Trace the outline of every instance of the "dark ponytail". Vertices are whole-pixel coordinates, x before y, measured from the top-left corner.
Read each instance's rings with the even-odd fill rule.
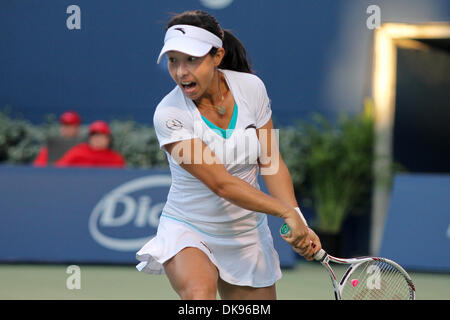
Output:
[[[167,26],[167,29],[174,25],[183,24],[191,25],[199,27],[209,31],[221,38],[223,42],[223,47],[225,50],[225,54],[219,67],[219,68],[237,71],[241,72],[252,73],[251,65],[247,58],[247,52],[241,41],[228,30],[223,30],[216,19],[211,15],[206,12],[199,10],[192,11],[187,11],[172,17]],[[217,48],[212,48],[210,53],[213,57],[217,52]]]
[[[223,45],[224,50],[225,48],[225,55],[219,67],[220,68],[249,73],[252,73],[251,66],[247,58],[247,53],[246,49],[238,38],[233,35],[229,30],[224,30]]]

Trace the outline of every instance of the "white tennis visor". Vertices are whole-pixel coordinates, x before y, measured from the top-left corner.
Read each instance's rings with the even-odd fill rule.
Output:
[[[212,33],[202,28],[190,25],[174,25],[167,30],[164,41],[164,45],[159,55],[157,62],[159,64],[164,54],[170,51],[177,51],[196,57],[200,57],[205,55],[214,47],[218,48],[222,47],[222,40]]]

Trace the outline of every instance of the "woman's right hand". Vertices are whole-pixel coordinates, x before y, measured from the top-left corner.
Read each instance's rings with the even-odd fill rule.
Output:
[[[287,235],[282,235],[282,238],[292,246],[295,251],[304,257],[308,260],[312,260],[314,255],[321,247],[320,241],[314,231],[309,228],[300,217],[296,210],[292,209],[294,213],[290,214],[284,219],[286,224],[288,225],[290,229]]]
[[[303,221],[300,217],[297,211],[293,207],[284,219],[286,224],[288,225],[290,229],[288,234],[283,236],[283,239],[295,248],[305,247],[307,245],[304,242],[309,232],[309,228]]]

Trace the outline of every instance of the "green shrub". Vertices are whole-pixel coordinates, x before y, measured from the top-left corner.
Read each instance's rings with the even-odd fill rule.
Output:
[[[316,226],[318,230],[330,233],[339,233],[343,222],[351,210],[360,205],[362,199],[367,200],[372,183],[373,143],[374,139],[373,130],[373,118],[372,113],[367,108],[365,113],[353,115],[341,115],[336,124],[332,124],[322,116],[315,115],[313,124],[303,124],[303,129],[310,140],[308,154],[306,161],[307,180],[309,180],[314,207],[317,217]]]
[[[142,168],[155,167],[168,167],[166,156],[164,152],[160,150],[159,145],[154,128],[137,123],[133,121],[113,121],[110,126],[114,139],[114,143],[113,148],[123,155],[126,160],[128,167]]]
[[[7,111],[3,112],[0,112],[0,162],[4,162],[12,164],[26,164],[31,162],[35,157],[45,140],[46,132],[45,126],[40,127],[32,125],[30,122],[22,119],[14,119],[10,118]]]
[[[292,180],[297,199],[301,200],[301,206],[311,206],[311,197],[309,177],[307,173],[307,169],[310,146],[310,138],[304,131],[304,123],[298,123],[297,125],[284,127],[279,130],[279,149],[285,163],[289,170]]]

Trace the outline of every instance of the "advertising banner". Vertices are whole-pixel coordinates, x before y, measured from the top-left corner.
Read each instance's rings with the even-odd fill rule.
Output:
[[[450,272],[450,175],[424,174],[400,174],[395,178],[391,203],[386,222],[380,255],[394,260],[407,269]]]
[[[166,201],[171,182],[170,170],[162,170],[41,168],[2,166],[0,170],[0,262],[52,262],[59,263],[70,262],[93,263],[136,263],[135,254],[156,232],[160,215]],[[295,253],[280,237],[278,231],[282,223],[281,219],[269,216],[269,223],[282,266],[291,267],[295,261]]]

